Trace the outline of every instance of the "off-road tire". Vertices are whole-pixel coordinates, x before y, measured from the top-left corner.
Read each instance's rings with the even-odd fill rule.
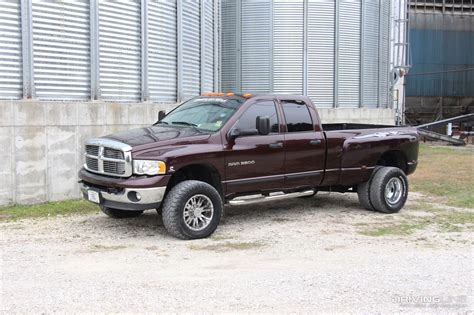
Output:
[[[204,182],[192,180],[188,180],[179,183],[171,189],[165,198],[162,210],[162,215],[163,223],[167,231],[174,237],[185,240],[205,238],[212,234],[216,229],[222,216],[223,208],[222,198],[216,189],[212,186]],[[214,209],[214,213],[208,226],[202,230],[196,231],[189,228],[184,222],[183,213],[186,202],[193,196],[199,194],[207,196],[211,201]]]
[[[376,167],[375,167],[368,181],[362,183],[357,186],[357,191],[359,203],[366,209],[370,211],[375,211],[370,199],[370,186],[376,172],[382,167],[378,166]]]
[[[106,207],[101,205],[100,208],[103,213],[112,218],[120,219],[127,218],[132,218],[140,216],[144,211],[133,211],[123,210]]]
[[[381,167],[374,176],[371,183],[370,188],[370,199],[371,203],[376,211],[384,213],[395,213],[399,211],[403,207],[406,202],[408,195],[408,182],[407,178],[405,174],[401,169],[394,167]],[[399,200],[394,203],[390,203],[387,199],[385,193],[386,193],[387,185],[391,179],[398,179],[400,184],[401,191]]]

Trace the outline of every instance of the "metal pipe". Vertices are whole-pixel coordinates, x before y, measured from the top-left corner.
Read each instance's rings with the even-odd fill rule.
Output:
[[[101,95],[100,84],[100,59],[99,36],[99,12],[98,4],[97,0],[90,0],[90,58],[91,92],[91,99],[96,100],[100,99]]]
[[[421,135],[432,139],[439,140],[451,143],[452,144],[458,146],[462,146],[466,143],[462,140],[450,137],[446,135],[441,134],[431,131],[423,129],[419,129],[418,132]]]
[[[206,77],[205,68],[206,52],[207,34],[205,24],[205,1],[207,0],[200,0],[199,4],[200,6],[200,92],[202,93],[206,92],[205,89],[205,85]]]
[[[382,7],[384,2],[380,1],[379,4],[378,25],[378,41],[377,58],[378,62],[377,63],[377,94],[377,108],[381,107],[380,106],[381,100],[381,85],[380,81],[381,75],[381,60],[382,58],[380,57],[381,53],[382,35]]]
[[[340,1],[336,1],[335,6],[335,29],[334,36],[335,40],[334,49],[334,101],[333,108],[337,108],[338,106],[338,83],[339,77],[338,73],[339,65],[339,21]]]
[[[222,44],[222,33],[223,35],[222,26],[222,2],[219,0],[215,0],[218,2],[219,12],[218,10],[219,16],[219,64],[218,62],[219,70],[218,91],[222,91],[222,76],[223,78],[222,69],[223,69],[222,64],[222,51],[223,53]]]
[[[148,0],[141,0],[141,97],[142,101],[147,101],[150,99],[149,86],[149,77],[148,66],[149,56],[148,51],[149,47],[148,24]]]
[[[303,85],[302,92],[303,90],[303,95],[307,96],[308,94],[308,0],[303,0]]]
[[[386,73],[383,75],[389,75],[391,72],[390,65],[391,58],[392,58],[390,46],[391,46],[392,26],[392,5],[391,0],[388,0],[388,15],[386,18],[388,19],[387,24],[388,22],[387,39],[387,47],[388,59],[387,61],[389,64],[387,64],[388,74]],[[391,81],[388,77],[387,80],[387,84],[386,89],[388,90],[387,97],[387,107],[385,108],[393,108],[393,86],[391,85]]]
[[[364,26],[365,18],[364,10],[365,10],[367,4],[365,0],[361,0],[360,24],[361,35],[360,38],[360,84],[359,107],[363,107],[364,99],[364,75],[365,77],[364,69],[365,65],[364,58],[365,51],[364,49],[365,41],[364,36],[365,38],[365,30]]]
[[[214,0],[213,5],[213,24],[214,28],[213,33],[213,39],[214,43],[213,50],[213,91],[219,91],[218,81],[219,83],[219,64],[220,66],[219,59],[219,48],[220,40],[219,42],[220,34],[219,36],[220,29],[219,25],[220,17],[219,5],[220,1],[218,0]]]
[[[234,92],[240,93],[242,90],[242,71],[241,67],[242,55],[242,42],[241,38],[242,26],[242,5],[241,0],[237,0],[236,3],[237,18],[236,23],[236,50],[237,48],[236,57],[236,91]]]
[[[183,38],[182,29],[183,31],[182,22],[182,1],[178,0],[177,3],[177,103],[181,102],[183,99],[183,86],[182,82],[183,78],[183,60],[182,55],[183,51],[182,42]]]
[[[274,34],[274,0],[270,0],[270,15],[269,46],[270,46],[269,53],[269,76],[270,74],[269,83],[269,92],[273,94],[274,88],[274,60],[273,56]]]
[[[32,4],[31,0],[21,0],[21,25],[22,47],[22,55],[23,77],[23,98],[28,99],[35,98],[34,70],[33,48],[32,15]]]
[[[422,128],[431,127],[435,126],[442,125],[452,122],[457,122],[474,121],[474,114],[465,114],[467,115],[463,115],[450,118],[437,121],[429,123],[424,124],[417,126],[418,129]]]

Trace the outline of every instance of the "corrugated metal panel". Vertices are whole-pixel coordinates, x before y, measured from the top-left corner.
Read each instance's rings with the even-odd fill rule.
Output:
[[[200,4],[198,0],[187,0],[183,2],[183,17],[182,21],[183,41],[183,52],[182,56],[183,66],[183,76],[182,80],[183,92],[183,99],[185,100],[200,94],[200,84],[201,80],[200,71],[200,39],[201,41],[200,32]]]
[[[141,59],[140,51],[141,49],[141,35],[140,16],[141,12],[139,2],[135,1],[119,2],[108,0],[100,0],[99,5],[99,31],[100,53],[100,77],[101,95],[104,100],[138,100],[141,96],[141,75],[140,71]]]
[[[154,0],[149,3],[149,24],[148,33],[149,39],[149,59],[148,64],[150,97],[152,101],[156,101],[163,102],[168,101],[175,102],[177,97],[177,10],[176,0],[170,0],[166,1],[160,0]]]
[[[364,4],[363,13],[364,17],[363,22],[363,69],[362,106],[367,107],[377,107],[378,103],[378,90],[379,82],[378,78],[379,72],[379,66],[378,62],[379,54],[379,18],[380,0],[365,0]]]
[[[303,0],[274,0],[274,22],[273,35],[274,39],[273,46],[273,59],[274,63],[273,68],[273,87],[275,93],[279,93],[302,94],[303,88],[303,27],[304,23],[303,16],[303,8],[304,10]]]
[[[21,24],[20,5],[19,1],[0,0],[0,74],[0,99],[18,99],[22,98],[22,59],[21,30]]]
[[[57,2],[33,1],[32,9],[33,25],[33,41],[34,79],[37,98],[47,100],[84,100],[90,98],[90,51],[89,0],[75,0],[67,2]]]
[[[459,71],[463,69],[470,69],[474,68],[474,31],[468,31],[444,30],[436,29],[441,27],[425,20],[425,15],[419,14],[417,18],[422,20],[425,27],[431,27],[434,29],[410,29],[411,52],[413,59],[413,66],[406,77],[406,96],[425,96],[434,97],[438,96],[457,97],[461,96],[466,97],[474,97],[474,70]],[[461,20],[461,17],[454,17]],[[446,71],[458,70],[451,72]]]
[[[333,0],[309,0],[308,7],[308,94],[317,107],[333,107],[334,103],[334,47],[335,39],[334,35],[335,23],[335,6]]]
[[[339,21],[339,44],[338,67],[338,106],[355,108],[359,106],[360,92],[360,39],[361,33],[360,22],[360,15],[361,5],[360,1],[341,0],[339,6],[340,6]]]
[[[204,91],[214,91],[214,9],[213,0],[203,0],[204,10],[204,55],[203,59],[204,63],[204,72],[202,78],[203,82],[203,87]]]
[[[242,91],[254,93],[266,93],[270,92],[271,78],[271,41],[271,0],[243,0],[242,3],[242,58],[241,64],[242,70]]]
[[[237,4],[235,0],[222,0],[221,5],[222,24],[221,41],[222,50],[221,55],[221,87],[222,91],[232,91],[236,89],[237,82],[236,72],[237,46],[236,42],[237,30]]]
[[[350,107],[354,108],[359,107],[360,91],[360,38],[361,34],[360,23],[360,13],[361,5],[360,1],[350,1],[346,0],[340,2],[339,6],[340,10],[339,17],[339,38],[338,75],[338,107]]]
[[[390,58],[389,43],[390,9],[390,0],[381,0],[380,23],[380,34],[379,67],[379,107],[388,107],[389,91],[389,62]]]

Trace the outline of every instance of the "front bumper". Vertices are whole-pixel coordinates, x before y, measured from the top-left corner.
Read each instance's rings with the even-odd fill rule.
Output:
[[[99,194],[99,204],[106,207],[123,210],[139,211],[158,208],[164,198],[166,187],[140,188],[121,188],[121,189],[101,187],[89,185],[87,183],[81,182],[81,191],[84,198],[88,201],[88,191],[92,190]]]

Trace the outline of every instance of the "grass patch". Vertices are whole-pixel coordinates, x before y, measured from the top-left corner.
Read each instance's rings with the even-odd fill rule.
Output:
[[[28,218],[38,218],[62,215],[66,215],[80,213],[89,213],[98,212],[98,206],[84,200],[68,200],[64,201],[51,202],[33,205],[18,205],[3,207],[0,208],[0,221],[11,221]]]
[[[448,210],[441,212],[436,212],[430,217],[425,217],[421,218],[417,217],[412,217],[408,223],[408,221],[396,224],[373,227],[361,231],[360,234],[377,237],[378,236],[401,235],[410,235],[420,230],[422,230],[430,226],[437,228],[441,232],[453,232],[474,231],[474,212],[463,212]]]
[[[437,212],[442,211],[442,210],[438,208],[433,204],[428,202],[420,201],[422,202],[417,202],[409,206],[410,209],[423,211],[432,212]]]
[[[405,223],[387,226],[380,227],[373,229],[368,229],[361,232],[360,233],[367,236],[375,236],[398,235],[408,235],[412,234],[416,231],[424,228],[427,224],[421,222],[419,223]]]
[[[459,148],[435,146],[429,146],[425,144],[420,144],[420,148],[417,171],[410,177],[411,189],[421,192],[433,195],[447,198],[447,204],[452,206],[470,208],[474,208],[474,195],[471,188],[474,187],[474,172],[473,168],[474,162],[474,150],[467,148]]]
[[[226,243],[222,243],[202,246],[195,245],[191,245],[188,247],[192,250],[206,250],[211,251],[222,252],[236,250],[245,250],[256,249],[264,246],[264,244],[260,242],[224,242]]]

